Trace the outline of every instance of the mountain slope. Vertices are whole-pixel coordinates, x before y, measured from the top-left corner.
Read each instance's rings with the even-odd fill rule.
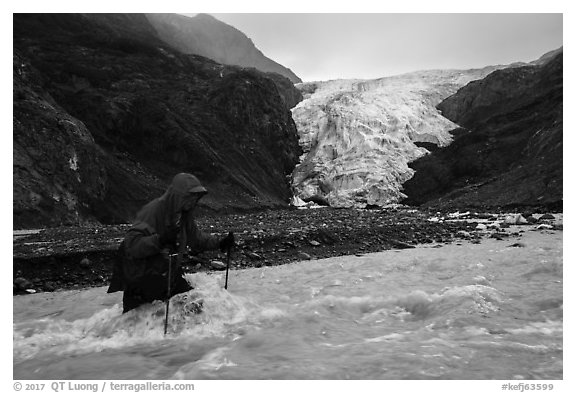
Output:
[[[453,144],[409,165],[416,171],[415,176],[404,184],[404,190],[408,196],[407,203],[449,208],[458,207],[489,208],[507,206],[543,206],[561,209],[563,196],[562,183],[563,176],[562,167],[563,58],[562,51],[545,55],[532,65],[496,71],[482,80],[472,82],[437,106],[446,117],[462,126],[466,130]]]
[[[14,14],[13,99],[13,166],[14,228],[80,223],[90,221],[107,223],[128,222],[143,204],[162,193],[174,174],[183,171],[195,173],[211,192],[203,201],[204,211],[285,206],[291,194],[285,176],[290,174],[301,152],[297,140],[297,132],[286,103],[290,86],[279,87],[274,81],[258,71],[222,65],[200,56],[184,55],[165,45],[143,14]]]
[[[263,55],[261,51],[257,49],[253,43],[245,34],[231,26],[226,24],[207,14],[199,14],[193,17],[189,17],[175,14],[145,14],[158,32],[159,37],[173,47],[184,53],[200,55],[212,59],[221,64],[234,65],[245,67],[253,67],[261,71],[277,73],[286,77],[294,83],[303,82],[291,70],[277,63]]]
[[[456,70],[423,71],[373,80],[338,80],[297,85],[305,97],[292,111],[300,137],[300,143],[304,152],[299,165],[294,169],[292,182],[295,194],[306,200],[315,200],[337,207],[343,207],[375,205],[381,206],[398,201],[405,196],[401,191],[401,184],[413,175],[413,170],[408,167],[408,163],[426,154],[427,150],[420,146],[446,146],[453,140],[449,131],[457,126],[441,115],[436,105],[471,80],[482,78],[497,67],[488,67],[483,69],[462,71]]]

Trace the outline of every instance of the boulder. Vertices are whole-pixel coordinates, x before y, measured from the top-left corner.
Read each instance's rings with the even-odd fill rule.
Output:
[[[519,242],[515,243],[514,243],[508,246],[509,247],[517,247],[522,248],[527,246],[523,243]]]
[[[262,258],[262,256],[254,252],[246,252],[245,255],[252,260],[261,260]]]
[[[533,224],[539,221],[535,217],[531,215],[533,214],[529,214],[527,215],[523,215],[523,216],[529,224]]]
[[[226,269],[226,265],[224,262],[216,260],[212,260],[214,261],[211,261],[211,267],[216,270],[224,270]]]
[[[515,225],[523,225],[528,224],[528,221],[520,214],[516,214],[514,215],[510,215],[506,217],[504,221],[506,224]]]
[[[553,220],[555,220],[555,216],[551,214],[547,213],[545,214],[544,214],[540,217],[539,218],[540,221]]]
[[[399,249],[406,249],[415,248],[415,246],[401,241],[390,239],[392,240],[388,240],[388,244],[389,242],[394,248]]]
[[[457,232],[456,236],[462,238],[470,238],[471,236],[471,234],[467,231],[461,230]]]

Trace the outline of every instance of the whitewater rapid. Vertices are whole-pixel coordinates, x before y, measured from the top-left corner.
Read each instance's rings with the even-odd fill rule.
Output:
[[[230,271],[228,290],[223,289],[223,273],[187,275],[195,290],[171,299],[168,335],[163,334],[165,306],[160,301],[122,315],[121,294],[106,294],[106,287],[13,297],[13,379],[515,379],[563,379],[563,280],[562,231],[526,231],[521,237],[504,240],[487,239],[478,244],[465,242],[442,246],[433,244],[405,250],[393,250],[360,256],[348,256],[301,262],[280,266]],[[195,314],[190,304],[203,299],[203,313]]]

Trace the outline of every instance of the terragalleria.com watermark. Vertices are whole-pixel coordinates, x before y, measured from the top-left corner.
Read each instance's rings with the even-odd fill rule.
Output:
[[[194,383],[188,383],[151,382],[149,381],[140,383],[134,382],[111,382],[107,381],[87,383],[66,381],[55,381],[47,383],[27,383],[15,382],[13,386],[15,392],[26,391],[24,392],[39,391],[52,391],[56,393],[73,391],[78,392],[82,391],[89,392],[134,392],[136,393],[146,391],[174,391],[189,392],[194,391]]]

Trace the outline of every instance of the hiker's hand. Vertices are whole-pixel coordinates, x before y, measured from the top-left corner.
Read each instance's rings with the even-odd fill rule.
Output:
[[[161,249],[160,253],[165,261],[169,262],[170,260],[171,251],[166,248],[162,248],[164,249]]]
[[[220,251],[224,252],[230,249],[235,245],[235,240],[233,232],[229,232],[227,236],[220,241]]]
[[[176,246],[178,235],[180,231],[179,227],[175,225],[174,225],[167,227],[164,233],[159,236],[159,242],[160,248],[172,247]]]

